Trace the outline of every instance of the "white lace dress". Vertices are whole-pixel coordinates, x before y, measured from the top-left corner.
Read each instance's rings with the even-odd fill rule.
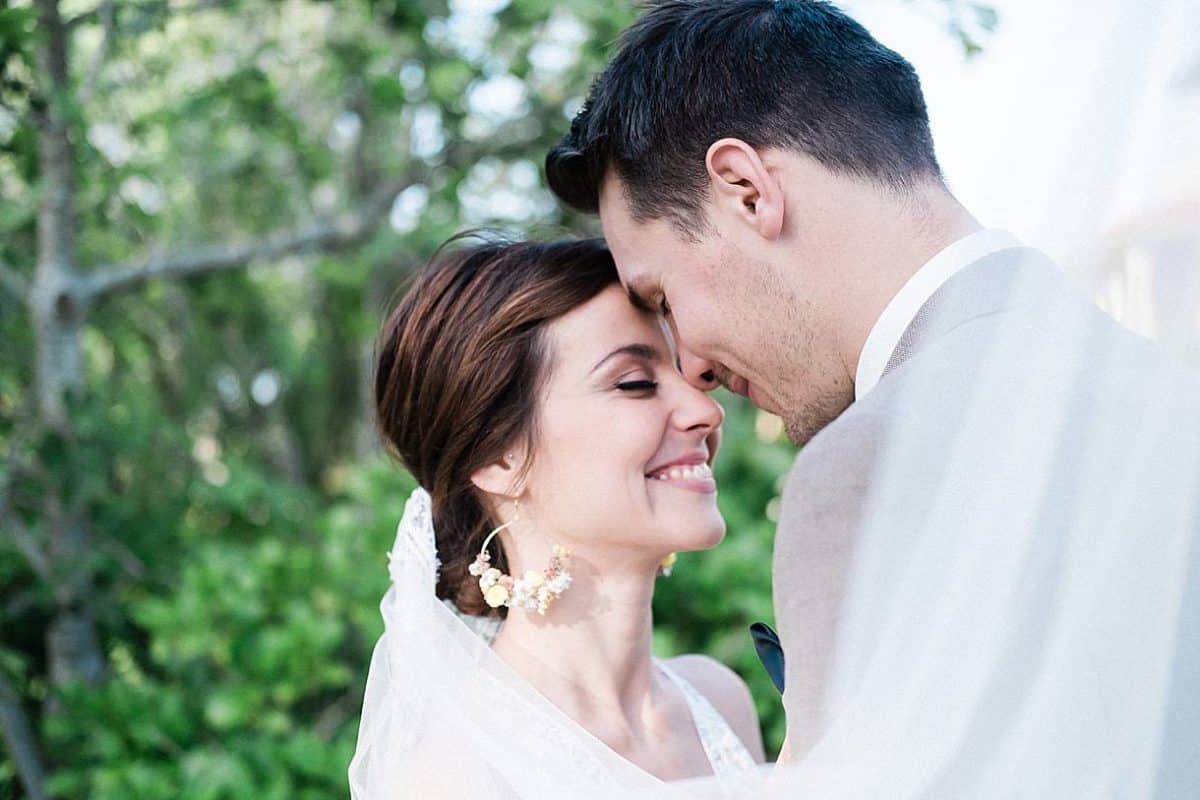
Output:
[[[721,714],[694,686],[659,658],[654,657],[654,663],[681,691],[688,705],[701,742],[715,775],[724,775],[756,767],[756,763],[752,755]],[[502,622],[494,618],[476,617],[462,614],[451,603],[446,604],[477,635],[489,643],[495,638]]]
[[[659,659],[654,659],[657,665],[680,689],[688,704],[699,736],[715,775],[723,775],[754,767],[756,762],[741,740],[714,706],[689,682]]]

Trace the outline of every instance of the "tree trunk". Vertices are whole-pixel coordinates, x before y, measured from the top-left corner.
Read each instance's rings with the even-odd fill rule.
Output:
[[[93,686],[105,680],[107,664],[92,610],[95,589],[89,550],[93,546],[90,519],[71,470],[78,434],[70,400],[83,391],[82,330],[92,305],[110,295],[133,290],[152,280],[183,280],[193,276],[243,268],[252,261],[277,259],[290,254],[346,248],[365,238],[386,215],[397,193],[423,174],[423,168],[366,196],[359,208],[295,231],[282,231],[250,244],[214,244],[81,273],[76,228],[76,154],[71,138],[76,95],[70,82],[70,27],[61,16],[58,0],[36,0],[38,101],[33,115],[38,135],[39,191],[36,264],[32,281],[0,263],[0,288],[18,297],[29,311],[35,338],[35,433],[57,438],[66,457],[64,469],[43,471],[49,476],[35,513],[36,525],[26,526],[9,514],[18,546],[54,595],[55,611],[44,637],[51,686],[80,681]],[[16,690],[0,677],[0,734],[29,797],[43,798],[46,766],[39,761],[35,738]],[[107,25],[111,25],[112,3],[104,3]],[[0,495],[0,517],[5,516],[5,498]]]
[[[38,217],[38,256],[29,302],[36,338],[36,392],[40,423],[61,439],[68,450],[74,445],[75,429],[67,407],[68,396],[81,390],[82,374],[81,330],[85,312],[85,296],[78,290],[75,203],[75,159],[67,121],[69,104],[68,37],[56,0],[38,0],[39,54],[44,105],[37,117],[41,195]],[[46,491],[43,518],[57,607],[55,619],[47,633],[46,643],[51,679],[55,685],[74,679],[94,683],[103,679],[105,661],[93,620],[87,608],[92,591],[90,571],[85,567],[90,534],[81,504],[64,495],[72,481]]]
[[[33,800],[47,800],[48,796],[45,790],[45,771],[38,752],[35,738],[21,707],[21,700],[16,690],[10,685],[6,676],[0,670],[0,731],[25,792]]]

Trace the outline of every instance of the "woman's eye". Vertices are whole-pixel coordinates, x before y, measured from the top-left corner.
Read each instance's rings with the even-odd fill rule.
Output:
[[[663,316],[670,316],[671,312],[670,306],[665,297],[662,297],[660,301],[660,306],[661,312]]]
[[[616,383],[616,389],[627,392],[646,392],[655,390],[659,384],[655,381],[647,380],[638,380],[634,381],[627,381]]]

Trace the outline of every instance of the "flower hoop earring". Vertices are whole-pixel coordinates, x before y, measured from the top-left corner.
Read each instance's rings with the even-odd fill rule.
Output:
[[[488,544],[498,533],[514,524],[519,518],[519,501],[516,502],[516,513],[513,519],[497,527],[486,537],[476,558],[468,568],[470,574],[479,578],[479,585],[488,606],[494,608],[502,606],[535,610],[541,615],[545,615],[551,604],[570,586],[572,578],[566,568],[571,552],[557,543],[553,548],[553,554],[546,568],[541,572],[529,570],[520,578],[515,579],[490,565],[490,554],[487,550]]]
[[[662,559],[659,564],[657,570],[657,576],[664,577],[668,577],[672,574],[673,568],[677,559],[677,554],[672,552]]]

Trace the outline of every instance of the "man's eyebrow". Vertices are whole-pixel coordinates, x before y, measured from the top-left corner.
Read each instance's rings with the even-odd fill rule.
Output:
[[[640,283],[632,282],[626,287],[627,294],[632,305],[639,310],[650,312],[656,312],[644,298],[641,293],[643,291]]]
[[[589,374],[593,373],[609,360],[620,355],[630,355],[648,361],[656,361],[659,357],[658,350],[649,344],[639,343],[624,345],[611,352],[603,358],[594,366]]]

